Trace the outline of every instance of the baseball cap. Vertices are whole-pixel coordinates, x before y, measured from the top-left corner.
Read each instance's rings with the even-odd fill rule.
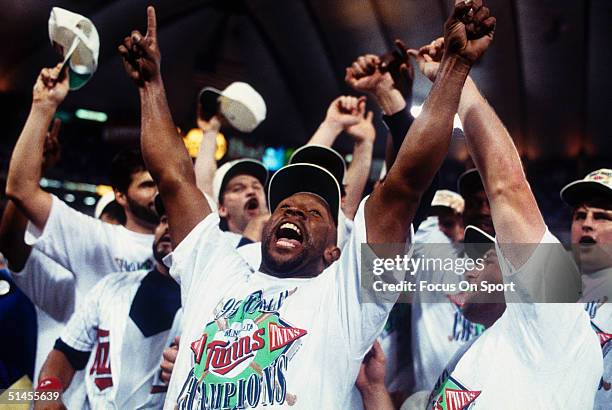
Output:
[[[322,145],[314,144],[303,146],[294,151],[289,160],[289,164],[305,163],[318,165],[329,171],[336,179],[339,185],[343,185],[346,171],[346,165],[344,160],[338,152],[331,148]]]
[[[474,225],[469,225],[465,228],[464,235],[464,248],[466,253],[470,258],[475,259],[482,257],[495,243],[495,238]]]
[[[464,197],[469,194],[473,193],[476,191],[483,190],[484,188],[479,172],[475,167],[464,172],[459,176],[457,181],[458,189],[459,194]]]
[[[280,202],[294,194],[304,192],[314,194],[322,198],[329,205],[336,227],[338,224],[338,216],[340,208],[340,188],[337,179],[326,169],[318,165],[307,163],[300,163],[298,164],[290,164],[277,171],[271,178],[268,193],[268,200],[271,211],[274,211]]]
[[[99,50],[99,37],[96,29],[91,20],[83,16],[58,7],[53,7],[49,18],[48,25],[49,37],[52,44],[56,43],[62,47],[63,59],[62,69],[67,63],[69,68],[69,83],[71,91],[81,88],[92,76],[97,69]]]
[[[115,195],[114,191],[110,191],[101,196],[96,205],[94,212],[94,217],[98,220],[108,205],[114,201],[115,201]]]
[[[437,190],[434,195],[431,205],[431,207],[443,207],[452,209],[455,212],[459,214],[463,213],[465,202],[462,196],[453,191],[447,190]]]
[[[585,200],[594,199],[598,197],[603,197],[612,200],[612,170],[603,168],[592,172],[587,175],[583,179],[572,182],[564,187],[560,192],[561,199],[567,204],[571,206],[576,206]]]
[[[241,159],[227,162],[217,169],[213,179],[213,192],[217,201],[220,202],[221,193],[223,192],[227,183],[235,176],[244,174],[252,176],[259,180],[264,188],[268,178],[268,171],[262,162],[252,159]]]
[[[219,103],[219,111],[228,121],[232,127],[242,132],[247,133],[252,132],[266,117],[267,108],[263,97],[251,86],[244,82],[233,82],[222,91],[212,87],[205,87],[199,92],[199,101],[206,101],[211,98],[211,94],[216,95]]]

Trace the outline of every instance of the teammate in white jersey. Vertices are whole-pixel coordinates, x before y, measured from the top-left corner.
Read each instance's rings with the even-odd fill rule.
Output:
[[[157,216],[154,209],[153,199],[157,189],[145,167],[139,150],[122,151],[112,162],[110,179],[114,189],[116,201],[123,207],[126,215],[125,226],[107,224],[72,209],[59,199],[43,190],[39,185],[45,137],[54,114],[68,92],[67,73],[62,79],[59,65],[54,68],[42,70],[34,86],[32,108],[12,154],[7,181],[7,195],[26,216],[30,221],[26,238],[27,242],[76,275],[77,284],[89,289],[104,275],[110,272],[131,271],[150,268],[153,263],[151,251],[152,233],[157,223]]]
[[[85,302],[77,309],[56,343],[41,371],[40,378],[42,384],[63,390],[70,386],[75,371],[85,369],[85,380],[88,404],[93,409],[126,408],[162,408],[167,388],[159,378],[159,364],[162,350],[169,345],[178,327],[177,311],[180,306],[180,290],[178,285],[170,276],[167,268],[161,260],[172,251],[172,247],[166,218],[163,214],[163,206],[158,201],[158,208],[162,216],[155,232],[153,252],[156,261],[153,271],[124,272],[107,275],[90,291]],[[35,408],[45,408],[46,402],[37,402]]]
[[[362,204],[356,215],[354,233],[341,251],[336,245],[336,230],[340,198],[339,185],[329,172],[315,165],[295,164],[284,168],[273,177],[269,194],[272,217],[265,227],[262,245],[263,262],[258,272],[250,272],[243,260],[220,236],[217,217],[209,208],[195,181],[186,149],[175,143],[177,137],[166,99],[160,72],[160,54],[157,42],[155,10],[149,7],[147,35],[134,31],[119,47],[127,73],[139,87],[142,112],[142,148],[148,167],[159,184],[162,197],[167,208],[175,250],[172,255],[171,273],[179,280],[187,301],[184,307],[182,339],[167,398],[168,408],[208,408],[259,407],[265,403],[280,406],[297,405],[302,408],[338,408],[344,403],[353,384],[362,359],[383,327],[392,303],[360,303],[361,243],[405,243],[409,240],[410,224],[422,195],[430,184],[446,153],[463,82],[471,64],[462,63],[466,58],[477,59],[489,43],[470,47],[468,53],[460,48],[447,53],[439,76],[419,117],[414,123],[385,181]]]
[[[608,409],[612,407],[612,335],[612,272],[612,194],[612,169],[599,169],[588,174],[585,178],[566,185],[561,191],[561,199],[572,208],[571,239],[577,262],[581,269],[582,277],[582,294],[581,301],[585,302],[585,308],[590,317],[593,328],[599,338],[604,360],[604,370],[596,393],[594,410]]]
[[[564,249],[546,227],[523,171],[521,162],[511,138],[495,113],[480,94],[472,81],[468,79],[463,89],[458,111],[463,124],[470,153],[480,174],[489,202],[496,235],[495,248],[487,252],[483,271],[472,270],[467,275],[470,283],[479,285],[485,281],[496,285],[513,284],[516,288],[507,287],[505,292],[498,291],[489,295],[482,291],[466,292],[462,311],[468,319],[485,325],[489,328],[471,343],[460,349],[441,374],[430,396],[428,409],[469,409],[578,408],[591,408],[602,368],[601,354],[586,315],[580,304],[533,303],[544,301],[537,291],[547,289],[553,277],[561,280],[563,290],[568,286],[571,301],[572,280],[576,280],[575,272]],[[454,16],[467,11],[481,21],[490,22],[489,10],[478,0],[470,2],[456,2]],[[435,60],[425,47],[418,55],[420,64],[435,77],[436,73]],[[447,24],[447,29],[465,31],[461,23]],[[445,51],[458,45],[444,39]]]

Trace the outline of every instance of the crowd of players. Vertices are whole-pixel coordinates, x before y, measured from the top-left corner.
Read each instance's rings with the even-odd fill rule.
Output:
[[[16,287],[14,303],[25,294],[37,308],[19,310],[17,322],[39,321],[37,350],[16,337],[19,344],[5,347],[0,377],[8,388],[34,362],[33,385],[37,392],[61,391],[61,400],[35,400],[34,409],[116,408],[225,409],[258,407],[332,409],[612,409],[612,374],[606,354],[612,345],[612,312],[607,303],[612,259],[605,245],[612,244],[612,170],[597,170],[561,190],[561,199],[572,208],[571,236],[578,264],[546,227],[508,132],[468,74],[493,40],[495,20],[480,0],[457,2],[440,38],[415,51],[397,42],[402,60],[390,62],[375,55],[359,56],[346,71],[346,83],[378,104],[389,132],[386,175],[364,199],[375,137],[372,113],[365,110],[365,97],[341,96],[331,102],[324,120],[308,143],[294,153],[289,164],[270,176],[261,162],[250,159],[233,160],[216,169],[213,139],[226,120],[220,115],[197,119],[205,137],[194,167],[170,115],[161,74],[155,10],[149,6],[147,33],[133,31],[119,46],[125,69],[139,91],[141,107],[141,150],[124,150],[113,160],[110,178],[115,194],[97,209],[95,218],[77,212],[39,186],[41,174],[57,160],[59,123],[52,118],[68,92],[68,79],[59,66],[42,70],[34,86],[32,108],[11,157],[0,237],[1,250],[10,265],[1,280]],[[407,252],[444,258],[483,257],[485,267],[460,276],[423,270],[416,273],[417,280],[502,284],[513,281],[519,296],[498,294],[494,300],[480,293],[446,294],[395,304],[395,299],[364,303],[361,285],[368,253],[379,244],[404,244]],[[448,151],[456,112],[461,119],[470,154],[477,167],[459,176],[458,193],[437,190],[437,173]],[[434,83],[418,118],[412,118],[408,105],[413,76],[411,61]],[[583,289],[569,304],[545,295],[550,279]],[[350,167],[331,146],[342,131],[355,140]],[[462,248],[462,242],[486,246]],[[20,336],[36,340],[26,330]]]

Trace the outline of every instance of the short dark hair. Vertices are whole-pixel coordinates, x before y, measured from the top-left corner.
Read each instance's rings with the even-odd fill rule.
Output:
[[[132,175],[137,172],[145,171],[146,167],[140,149],[134,149],[121,150],[113,159],[111,163],[110,177],[110,183],[115,190],[122,193],[126,193],[132,181]]]

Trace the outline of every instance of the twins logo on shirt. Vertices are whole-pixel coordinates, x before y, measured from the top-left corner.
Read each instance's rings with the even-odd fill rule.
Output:
[[[457,380],[450,376],[448,376],[441,385],[432,392],[429,401],[430,404],[428,408],[435,410],[468,410],[474,405],[475,401],[481,393],[481,391],[472,391],[463,386]]]
[[[194,365],[183,387],[178,400],[178,409],[220,409],[247,408],[265,405],[295,404],[298,398],[286,391],[286,372],[288,364],[301,345],[301,338],[307,334],[306,330],[293,327],[281,319],[277,311],[285,299],[295,292],[295,288],[290,291],[283,291],[271,299],[264,299],[261,291],[254,292],[243,300],[236,301],[232,299],[222,304],[215,316],[215,320],[207,325],[199,338],[191,343]]]

